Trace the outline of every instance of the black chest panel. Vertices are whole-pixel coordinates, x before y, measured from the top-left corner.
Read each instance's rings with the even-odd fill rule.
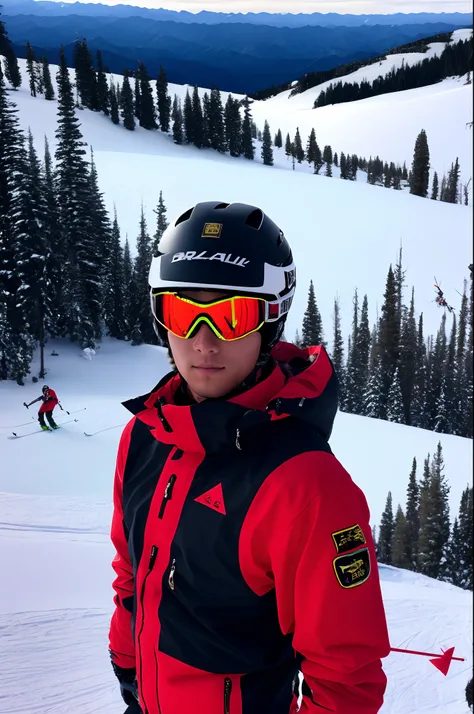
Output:
[[[169,568],[163,578],[162,598],[159,609],[161,628],[159,647],[161,651],[193,667],[216,673],[246,673],[276,668],[293,659],[292,635],[283,636],[278,621],[275,590],[259,597],[248,587],[241,573],[239,562],[239,540],[242,526],[253,499],[265,480],[274,469],[297,454],[310,450],[329,450],[327,444],[311,429],[300,422],[288,419],[267,424],[245,439],[241,451],[233,448],[206,457],[197,470],[184,505],[180,521],[171,548],[172,581]],[[226,516],[194,500],[221,484]]]

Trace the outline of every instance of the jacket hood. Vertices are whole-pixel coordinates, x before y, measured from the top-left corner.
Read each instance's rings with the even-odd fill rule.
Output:
[[[214,453],[228,447],[244,449],[247,434],[254,431],[264,424],[277,419],[296,419],[311,424],[325,440],[329,441],[337,408],[338,382],[331,362],[323,345],[301,349],[291,343],[279,342],[272,351],[273,367],[268,376],[246,391],[234,397],[220,400],[208,400],[186,406],[176,405],[175,396],[182,383],[182,377],[175,372],[167,375],[150,393],[124,402],[124,406],[146,425],[159,441],[174,445],[180,449],[199,453]]]

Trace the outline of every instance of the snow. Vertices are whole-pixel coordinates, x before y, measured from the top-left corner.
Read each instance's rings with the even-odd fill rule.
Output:
[[[53,433],[41,433],[20,441],[7,440],[10,425],[26,422],[31,415],[20,404],[37,396],[40,387],[30,382],[22,389],[11,383],[0,382],[0,461],[3,465],[0,477],[0,571],[7,575],[0,590],[0,670],[2,674],[1,714],[115,714],[123,709],[107,654],[108,623],[112,610],[112,547],[108,538],[114,460],[121,429],[130,416],[119,402],[151,389],[168,368],[165,350],[149,346],[136,347],[106,338],[92,361],[82,359],[80,347],[64,341],[50,341],[46,353],[47,379],[54,387],[64,407],[70,411],[87,408],[76,415],[79,420]],[[380,572],[392,646],[434,652],[455,645],[455,656],[466,657],[466,662],[454,662],[446,679],[425,658],[392,653],[384,662],[389,681],[383,714],[409,714],[423,711],[432,714],[467,714],[463,694],[472,666],[472,593],[407,571],[381,565]],[[412,458],[416,455],[420,463],[441,439],[451,491],[450,504],[456,512],[461,491],[472,478],[471,441],[341,413],[336,418],[331,446],[356,481],[366,492],[374,524],[379,522],[387,491],[392,488],[395,503],[403,500]],[[89,439],[82,432],[114,427]],[[63,413],[57,412],[59,422],[69,418]]]
[[[298,271],[298,287],[286,333],[291,339],[299,327],[306,306],[308,282],[313,279],[327,337],[330,341],[334,296],[339,295],[345,334],[350,330],[353,290],[357,286],[361,295],[368,294],[371,321],[375,320],[383,293],[389,264],[395,262],[402,243],[407,274],[407,289],[415,286],[417,310],[424,313],[426,333],[436,333],[441,315],[434,302],[433,276],[440,282],[448,301],[458,306],[462,284],[472,260],[472,207],[435,202],[367,184],[361,171],[357,183],[314,175],[307,164],[293,166],[282,150],[275,150],[275,167],[262,167],[258,145],[256,161],[251,162],[188,146],[176,147],[169,136],[139,128],[131,133],[101,115],[84,110],[78,112],[85,140],[93,149],[101,187],[110,213],[116,205],[123,239],[127,235],[134,247],[142,201],[149,228],[153,232],[158,192],[162,189],[170,218],[177,216],[200,200],[239,201],[260,205],[284,230],[294,250]],[[324,131],[317,127],[319,145],[331,142],[334,150],[354,150],[397,160],[411,162],[415,137],[423,125],[427,129],[432,157],[443,156],[447,166],[459,154],[463,178],[467,182],[471,172],[472,132],[464,124],[472,115],[472,89],[447,80],[439,85],[316,110],[332,117]],[[38,151],[42,155],[45,134],[54,152],[57,102],[31,98],[26,82],[12,97],[19,107],[21,125],[31,128]],[[299,122],[303,141],[307,129]],[[446,126],[450,127],[449,142],[446,138]],[[289,119],[296,125],[295,112]],[[332,132],[340,132],[335,142]]]
[[[7,575],[0,590],[1,674],[0,714],[115,714],[123,709],[107,656],[107,629],[112,607],[110,562],[113,554],[108,538],[114,458],[121,429],[129,417],[119,402],[150,390],[168,369],[165,351],[149,346],[135,347],[106,338],[90,360],[79,347],[66,342],[47,343],[47,379],[57,391],[65,410],[86,409],[70,417],[56,410],[59,421],[78,418],[55,433],[38,433],[21,440],[7,440],[13,427],[19,434],[35,428],[34,414],[20,405],[38,396],[39,386],[28,381],[24,388],[0,382],[0,570]],[[448,300],[458,307],[467,266],[472,260],[472,207],[439,203],[368,185],[312,176],[306,165],[293,168],[281,151],[276,152],[275,168],[174,144],[168,136],[140,129],[132,133],[113,125],[109,119],[85,110],[79,113],[85,140],[93,147],[100,182],[109,210],[116,204],[122,233],[135,242],[142,200],[151,231],[154,225],[154,209],[161,189],[171,217],[201,200],[247,201],[263,207],[284,229],[294,249],[299,286],[286,333],[291,338],[301,323],[309,281],[312,277],[329,342],[333,299],[339,294],[345,333],[349,332],[354,288],[368,294],[372,322],[379,310],[389,261],[395,262],[402,242],[408,289],[415,285],[417,311],[423,311],[427,333],[437,331],[441,313],[434,303],[433,276],[437,275]],[[317,132],[319,144],[331,143],[333,148],[410,163],[416,134],[423,125],[428,133],[433,165],[441,172],[458,154],[463,167],[470,167],[472,135],[464,123],[472,118],[472,88],[451,79],[436,86],[313,111],[277,97],[253,106],[259,126],[268,117],[273,129],[299,126],[303,139],[318,116]],[[426,659],[393,653],[384,663],[390,681],[382,714],[467,714],[463,691],[472,668],[472,594],[409,572],[381,567],[381,575],[392,645],[436,652],[453,645],[466,662],[454,662],[446,679]],[[472,479],[472,441],[351,415],[338,414],[331,443],[335,453],[367,495],[373,523],[378,524],[388,490],[392,491],[394,503],[403,502],[413,456],[417,457],[420,470],[424,458],[442,442],[449,482],[452,516],[457,512],[461,492]],[[57,103],[31,98],[26,84],[13,95],[25,130],[29,125],[41,154],[46,133],[53,151]],[[83,435],[102,430],[92,438]]]
[[[412,65],[442,53],[446,43],[431,43],[426,53],[409,53],[390,55],[380,62],[362,68],[352,73],[321,84],[291,98],[289,89],[265,101],[254,102],[252,106],[254,118],[260,127],[267,118],[273,131],[281,128],[284,138],[288,131],[292,139],[298,126],[304,142],[314,126],[320,148],[329,143],[334,150],[368,157],[378,155],[385,161],[410,165],[416,136],[423,127],[427,133],[432,167],[441,177],[458,155],[465,181],[470,178],[472,163],[472,132],[465,125],[472,120],[473,85],[465,85],[466,77],[447,79],[437,84],[418,89],[382,95],[363,100],[313,109],[314,102],[322,91],[335,82],[353,83],[365,80],[372,82],[380,75],[384,76],[393,68],[398,69],[403,64]],[[472,29],[464,29],[453,32],[453,42],[472,38]],[[446,129],[450,127],[450,139],[446,142]]]

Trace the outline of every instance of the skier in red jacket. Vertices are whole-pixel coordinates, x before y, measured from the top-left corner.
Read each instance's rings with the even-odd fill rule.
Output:
[[[291,250],[283,233],[260,209],[244,204],[201,203],[182,215],[164,234],[149,273],[154,328],[170,350],[175,368],[149,393],[124,404],[135,415],[122,433],[116,465],[112,538],[116,551],[115,607],[110,630],[110,653],[128,714],[291,714],[299,710],[303,713],[376,714],[382,706],[386,680],[380,661],[390,650],[366,498],[334,456],[328,444],[337,408],[337,379],[323,346],[301,349],[280,340],[297,281]]]
[[[59,402],[55,391],[45,384],[42,388],[42,395],[28,404],[24,403],[24,407],[28,407],[37,402],[41,401],[42,404],[38,412],[38,420],[42,430],[58,429],[59,427],[54,420],[53,415],[54,408],[58,405]],[[45,416],[49,424],[49,428],[45,422]]]

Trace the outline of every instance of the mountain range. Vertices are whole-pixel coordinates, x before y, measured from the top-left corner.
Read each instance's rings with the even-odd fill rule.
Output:
[[[3,0],[2,14],[10,39],[18,56],[25,57],[25,42],[30,41],[38,57],[46,55],[51,63],[58,63],[59,49],[63,44],[68,62],[72,64],[74,44],[77,37],[86,37],[91,52],[101,49],[104,62],[112,72],[121,73],[126,69],[135,70],[139,60],[144,62],[151,76],[157,76],[160,65],[164,67],[170,82],[208,87],[216,86],[223,90],[248,94],[296,79],[307,73],[331,69],[340,65],[371,58],[418,39],[470,25],[470,16],[457,13],[385,16],[314,15],[227,14],[204,12],[196,14],[163,10],[150,10],[123,5],[111,6],[77,3],[34,2],[30,0]],[[289,21],[302,24],[289,27],[277,24]],[[388,16],[394,20],[390,25],[386,21]]]
[[[177,11],[160,8],[154,9],[122,4],[112,6],[99,3],[87,3],[83,2],[63,3],[46,0],[2,0],[3,12],[8,15],[29,14],[48,16],[85,15],[97,17],[102,16],[127,17],[138,16],[156,20],[166,20],[184,23],[214,24],[231,23],[260,24],[277,27],[328,26],[340,26],[351,27],[365,25],[385,25],[396,26],[410,24],[421,24],[442,22],[453,25],[470,25],[472,21],[472,14],[455,12],[449,13],[427,13],[363,14],[313,13],[270,13],[266,12],[254,13],[224,13],[204,10],[196,13],[185,11]]]

